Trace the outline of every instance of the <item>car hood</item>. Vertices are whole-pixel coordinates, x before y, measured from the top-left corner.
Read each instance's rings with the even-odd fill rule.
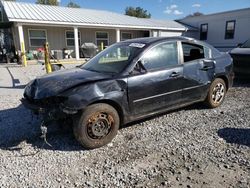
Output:
[[[229,54],[233,54],[231,55],[235,54],[246,55],[250,55],[250,48],[235,48],[229,52],[231,53]]]
[[[32,81],[27,85],[25,89],[24,96],[29,98],[32,99],[39,99],[46,98],[57,95],[64,91],[77,85],[110,78],[113,76],[110,74],[104,74],[86,70],[84,69],[78,68],[74,68],[72,69],[65,70],[54,72],[52,73],[38,78]]]

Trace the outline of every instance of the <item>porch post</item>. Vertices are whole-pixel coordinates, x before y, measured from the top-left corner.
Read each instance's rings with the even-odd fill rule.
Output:
[[[79,60],[80,59],[79,52],[79,44],[78,40],[79,42],[78,37],[78,28],[76,27],[74,27],[74,32],[75,46],[75,50],[76,60]]]
[[[23,66],[27,66],[26,58],[25,51],[26,53],[25,48],[24,35],[23,31],[23,27],[22,25],[18,25],[19,40],[20,44],[20,49],[22,56],[22,58]]]
[[[120,42],[120,29],[116,29],[116,42]]]
[[[120,42],[120,29],[116,29],[116,42]],[[119,60],[121,57],[121,51],[119,47],[117,50],[117,56]]]
[[[23,26],[22,25],[18,25],[19,41],[20,43],[20,51],[22,47],[22,44],[24,41]]]
[[[153,33],[152,30],[149,30],[149,37],[153,37]]]

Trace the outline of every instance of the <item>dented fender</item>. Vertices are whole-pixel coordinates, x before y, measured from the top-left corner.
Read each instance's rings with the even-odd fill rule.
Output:
[[[72,112],[84,109],[87,106],[93,103],[104,100],[111,100],[119,104],[120,105],[124,105],[127,103],[126,99],[127,99],[126,95],[127,85],[127,79],[121,79],[117,80],[106,80],[87,84],[73,88],[61,94],[62,97],[68,98],[61,104],[62,108],[65,112],[70,111]]]

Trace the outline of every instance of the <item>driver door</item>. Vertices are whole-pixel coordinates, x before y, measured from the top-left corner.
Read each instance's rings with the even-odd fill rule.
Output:
[[[177,44],[176,42],[170,42],[166,43],[162,43],[155,46],[146,52],[138,62],[137,67],[141,65],[144,67],[145,71],[141,71],[133,74],[129,76],[128,81],[128,93],[129,103],[132,114],[136,116],[140,115],[144,115],[149,113],[153,113],[162,109],[167,108],[180,103],[182,86],[183,76],[183,66],[179,62]]]

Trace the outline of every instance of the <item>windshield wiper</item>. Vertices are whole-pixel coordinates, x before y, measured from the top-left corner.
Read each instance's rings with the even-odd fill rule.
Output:
[[[101,73],[103,73],[94,69],[84,68],[83,66],[83,69],[94,72]]]

